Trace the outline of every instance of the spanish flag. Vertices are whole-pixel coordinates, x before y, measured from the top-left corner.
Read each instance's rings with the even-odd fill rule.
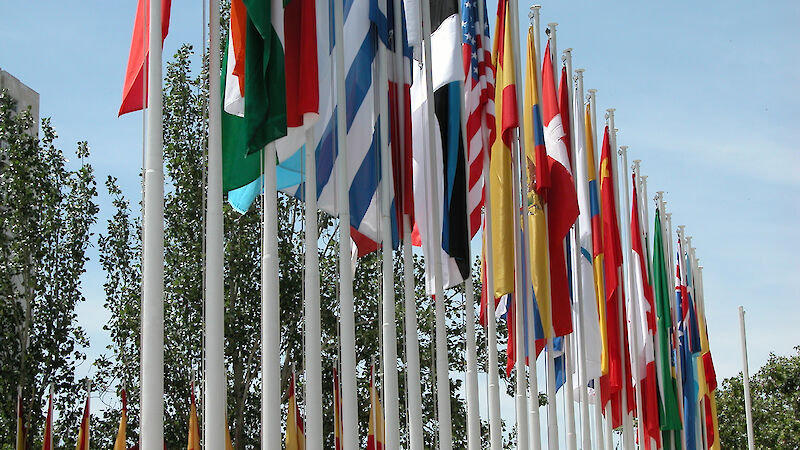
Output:
[[[121,391],[122,406],[120,422],[117,435],[114,446],[114,450],[127,450],[126,441],[127,412],[127,399],[126,390],[123,388]]]
[[[201,450],[200,441],[199,425],[195,400],[194,389],[194,381],[191,384],[190,405],[189,424],[187,450]]]
[[[498,4],[495,32],[497,37],[494,42],[492,56],[492,64],[496,69],[496,83],[494,95],[495,105],[495,122],[497,133],[491,148],[490,171],[489,181],[491,192],[493,263],[494,267],[490,268],[490,273],[494,278],[494,298],[513,292],[514,286],[514,235],[516,231],[514,217],[512,190],[511,149],[514,129],[518,124],[512,44],[513,37],[507,19],[509,15],[509,0],[501,0]]]
[[[305,450],[304,426],[302,417],[297,406],[296,391],[296,380],[294,371],[293,369],[290,381],[288,397],[288,406],[286,427],[285,446],[285,450]]]
[[[77,441],[76,450],[89,450],[90,432],[90,391],[89,391],[86,398],[84,410],[79,430]]]
[[[17,450],[22,450],[26,449],[26,435],[27,431],[24,422],[23,405],[22,390],[21,385],[18,389],[17,416],[17,424],[16,447]]]
[[[340,394],[340,386],[336,366],[333,369],[333,382],[334,400],[333,404],[334,412],[334,432],[335,450],[342,450],[342,445],[341,441],[342,433],[341,407]]]
[[[383,411],[379,396],[374,383],[374,364],[371,368],[370,387],[370,411],[367,444],[367,450],[383,450],[385,443],[385,428]]]

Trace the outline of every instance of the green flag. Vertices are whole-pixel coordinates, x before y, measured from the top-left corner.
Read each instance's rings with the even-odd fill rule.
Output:
[[[673,376],[671,357],[670,333],[672,329],[672,319],[670,307],[670,289],[668,283],[668,278],[659,211],[656,209],[653,244],[653,259],[652,263],[657,319],[657,332],[658,336],[656,361],[660,398],[660,425],[665,439],[670,439],[671,430],[681,430],[681,422],[676,387],[676,382]]]

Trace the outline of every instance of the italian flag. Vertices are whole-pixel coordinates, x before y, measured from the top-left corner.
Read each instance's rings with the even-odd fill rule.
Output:
[[[278,150],[279,163],[294,155],[304,142],[304,131],[315,122],[318,114],[319,94],[317,67],[316,28],[315,6],[313,0],[273,0],[269,3],[252,0],[232,0],[231,5],[229,36],[223,64],[222,84],[223,100],[222,136],[223,146],[223,190],[227,191],[247,185],[257,179],[261,173],[261,150],[269,143],[274,142]]]

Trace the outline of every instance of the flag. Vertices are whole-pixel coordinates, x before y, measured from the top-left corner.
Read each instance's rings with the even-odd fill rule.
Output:
[[[24,420],[22,389],[21,386],[18,388],[17,411],[17,421],[16,444],[16,450],[22,450],[26,449],[27,435],[27,431]]]
[[[48,407],[44,431],[43,434],[43,441],[42,450],[53,450],[53,386],[51,383],[48,399]]]
[[[519,214],[513,210],[512,193],[511,149],[515,129],[518,125],[514,61],[512,45],[511,25],[506,20],[510,16],[508,0],[500,0],[498,4],[492,55],[492,65],[496,70],[494,95],[495,105],[495,128],[497,132],[491,146],[489,175],[492,222],[493,267],[487,271],[494,281],[494,298],[513,292],[514,287],[514,246],[515,218]]]
[[[550,302],[550,286],[551,280],[548,276],[549,255],[547,249],[547,233],[545,216],[541,196],[534,190],[536,171],[536,151],[543,151],[544,143],[543,126],[541,120],[537,81],[536,66],[537,57],[535,51],[533,30],[529,27],[527,39],[526,87],[524,100],[523,117],[525,145],[525,156],[528,185],[524,188],[526,202],[524,210],[528,212],[528,235],[525,240],[530,257],[530,273],[534,295],[534,328],[536,348],[534,352],[537,357],[545,345],[545,338],[553,337]],[[535,323],[538,317],[539,323]],[[538,331],[535,325],[539,325]]]
[[[698,384],[698,398],[703,399],[704,410],[702,412],[705,424],[706,438],[706,448],[713,450],[717,450],[720,448],[718,419],[717,415],[715,391],[717,387],[716,375],[710,350],[708,338],[707,324],[705,319],[704,302],[702,298],[702,289],[695,289],[697,302],[697,311],[699,338],[701,343],[701,355],[697,358],[698,370],[697,374]]]
[[[676,297],[677,313],[679,324],[678,336],[679,342],[679,353],[681,360],[681,372],[683,392],[684,433],[687,449],[697,448],[698,438],[696,434],[696,425],[698,417],[697,395],[698,387],[696,377],[696,360],[691,348],[690,338],[691,329],[689,315],[690,306],[685,278],[684,279],[685,270],[683,258],[683,251],[680,238],[678,240],[675,291]]]
[[[90,392],[87,392],[87,396],[77,438],[76,450],[89,450],[90,434]]]
[[[428,100],[424,65],[417,65],[411,90],[412,128],[414,132],[413,156],[415,221],[414,240],[417,245],[421,245],[426,259],[426,292],[431,296],[434,292],[433,252],[439,251],[441,255],[442,284],[445,289],[463,282],[469,271],[469,234],[467,216],[466,160],[462,138],[460,113],[462,100],[459,82],[464,78],[461,45],[461,20],[459,16],[457,0],[444,0],[433,6],[431,18],[433,31],[430,38],[432,57],[431,67],[434,98]],[[429,120],[427,102],[434,101],[435,120]],[[432,124],[435,137],[434,148],[429,148],[429,128]],[[434,223],[431,216],[435,205],[438,209],[438,217],[441,223]],[[441,237],[441,249],[436,249],[437,235]],[[431,152],[434,160],[431,166]]]
[[[666,263],[660,211],[656,209],[655,216],[652,263],[655,298],[657,327],[656,360],[660,402],[659,419],[665,443],[671,430],[681,430],[681,419],[678,404],[676,381],[673,375],[675,367],[672,360],[671,332],[672,328],[672,316]]]
[[[541,146],[536,154],[536,169],[535,188],[547,210],[548,244],[550,263],[550,293],[552,326],[554,335],[561,336],[572,333],[569,286],[565,256],[564,241],[570,229],[578,217],[578,205],[567,147],[564,138],[566,134],[559,109],[549,45],[549,42],[545,52],[542,68],[542,117],[544,128],[544,153]]]
[[[113,450],[127,450],[126,441],[127,413],[127,399],[126,390],[123,388],[120,393],[122,402],[122,407],[121,411],[120,422]]]
[[[385,426],[382,405],[374,381],[374,365],[371,366],[370,387],[370,412],[368,428],[367,445],[367,450],[383,450],[385,445]]]
[[[314,125],[318,118],[320,99],[315,3],[311,0],[293,0],[269,7],[269,3],[262,4],[251,0],[232,0],[231,5],[231,17],[222,80],[223,106],[223,190],[229,191],[229,201],[239,212],[245,212],[262,188],[261,169],[261,149],[269,142],[275,143],[279,163],[277,173],[279,189],[285,189],[302,183],[304,153],[299,151],[305,142],[305,131]]]
[[[225,445],[225,450],[234,450],[233,447],[227,418],[227,414],[226,413],[225,424],[225,432],[226,436]]]
[[[603,231],[603,248],[607,336],[609,369],[608,378],[608,388],[601,382],[604,397],[608,394],[611,401],[612,423],[614,429],[622,423],[621,395],[624,386],[626,390],[628,412],[635,410],[634,393],[631,381],[630,357],[626,325],[620,321],[620,315],[624,321],[627,316],[624,298],[624,293],[620,280],[620,272],[622,264],[622,253],[617,215],[613,171],[614,160],[611,154],[608,126],[605,126],[599,171],[600,183],[602,227]],[[626,375],[623,380],[623,367]]]
[[[333,385],[334,399],[333,403],[334,415],[334,436],[335,450],[342,450],[342,441],[341,443],[342,432],[341,400],[339,379],[336,367],[333,367]]]
[[[595,261],[593,218],[598,211],[591,126],[591,122],[584,110],[582,91],[579,95],[574,95],[573,114],[576,123],[574,140],[576,152],[574,161],[577,196],[580,212],[578,220],[580,234],[578,238],[579,252],[577,269],[581,275],[581,294],[575,314],[582,315],[583,335],[582,341],[585,346],[585,371],[587,380],[593,380],[602,376],[602,356],[604,336],[601,331],[598,315],[598,299],[602,299],[602,278],[600,279],[601,291],[596,293],[597,283],[595,279],[595,264],[599,264],[602,270],[602,262]],[[564,78],[562,72],[562,83]]]
[[[658,397],[654,343],[656,328],[656,319],[653,292],[647,276],[647,256],[643,251],[642,234],[640,224],[639,201],[636,187],[637,182],[635,173],[632,178],[632,203],[630,231],[633,262],[630,263],[633,288],[631,294],[631,304],[633,308],[631,331],[637,338],[637,375],[636,383],[640,385],[642,417],[639,417],[640,425],[644,427],[646,439],[644,446],[648,449],[658,449],[661,445],[659,418]]]
[[[129,112],[141,110],[146,107],[147,97],[147,87],[145,82],[149,58],[149,18],[150,0],[138,0],[131,44],[123,87],[122,100],[118,115],[120,116]],[[162,49],[164,40],[168,34],[171,4],[171,0],[162,0],[161,9]],[[158,80],[159,86],[162,80]]]
[[[488,21],[484,21],[484,27],[480,28],[478,7],[480,3],[476,1],[464,0],[462,4],[462,46],[464,73],[464,103],[467,116],[466,125],[467,137],[468,183],[468,207],[470,236],[474,237],[481,225],[481,212],[484,202],[484,157],[490,150],[489,145],[494,139],[495,127],[493,91],[494,87],[494,75],[491,64],[491,54]],[[488,17],[485,2],[483,2],[483,16]]]
[[[607,328],[607,322],[606,299],[604,283],[604,250],[602,220],[600,208],[600,201],[598,196],[597,177],[594,152],[594,139],[590,114],[590,105],[587,104],[584,111],[586,154],[586,162],[588,182],[588,189],[591,230],[591,248],[593,276],[593,290],[595,295],[598,315],[601,348],[602,348],[600,359],[601,363],[601,371],[603,375],[607,375],[609,371],[609,352]]]
[[[194,389],[194,382],[191,382],[190,389],[191,389],[190,400],[190,406],[188,430],[187,446],[187,450],[201,450],[200,441],[199,425],[195,400]]]
[[[296,390],[296,377],[293,369],[289,385],[287,417],[286,425],[285,450],[305,450],[304,424],[303,420],[297,405]]]

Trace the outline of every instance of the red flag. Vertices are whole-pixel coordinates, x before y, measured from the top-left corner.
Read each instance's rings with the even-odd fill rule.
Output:
[[[53,412],[53,398],[52,385],[51,390],[49,394],[48,405],[48,410],[45,425],[42,450],[53,450],[53,438],[52,434]]]
[[[544,126],[545,156],[541,147],[537,147],[536,162],[536,189],[547,207],[548,237],[550,262],[551,292],[551,307],[554,332],[556,336],[566,335],[572,332],[569,286],[565,256],[564,240],[579,214],[577,196],[572,175],[568,149],[565,139],[567,135],[568,125],[563,123],[558,104],[549,46],[549,42],[545,52],[542,70],[542,114]]]
[[[146,87],[144,82],[149,56],[149,0],[139,0],[134,24],[133,33],[123,89],[122,100],[118,115],[120,116],[129,112],[141,110],[146,106]],[[168,32],[171,0],[162,0],[162,8],[161,12],[162,20],[162,46]]]
[[[90,417],[89,413],[90,409],[90,397],[88,392],[87,397],[81,422],[78,435],[77,444],[76,450],[89,450],[89,435]]]

